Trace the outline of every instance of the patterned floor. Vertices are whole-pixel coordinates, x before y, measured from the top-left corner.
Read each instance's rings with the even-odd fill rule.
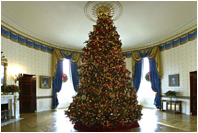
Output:
[[[24,118],[18,118],[16,119],[10,119],[9,121],[3,122],[2,121],[1,126],[4,126],[21,120]]]
[[[25,119],[22,119],[9,124],[2,126],[1,127],[1,131],[4,132],[82,132],[80,131],[74,130],[73,125],[70,121],[64,114],[64,109],[58,109],[56,110],[47,111],[35,113],[22,113],[21,112],[20,117]],[[143,108],[142,112],[143,114],[142,118],[139,122],[140,127],[134,128],[128,130],[116,131],[117,132],[197,132],[197,116],[193,116],[182,114],[177,114],[169,113],[154,109],[151,109]]]

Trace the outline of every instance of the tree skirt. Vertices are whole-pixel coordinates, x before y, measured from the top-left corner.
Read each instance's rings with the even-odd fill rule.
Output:
[[[83,131],[88,132],[86,131],[91,132],[101,132],[112,131],[125,130],[137,127],[139,127],[139,125],[137,121],[136,123],[135,123],[131,125],[124,125],[120,124],[114,128],[109,127],[108,129],[108,127],[104,127],[104,129],[102,125],[101,124],[97,130],[96,128],[95,130],[94,125],[89,127],[81,124],[77,124],[77,122],[74,126],[74,129]]]

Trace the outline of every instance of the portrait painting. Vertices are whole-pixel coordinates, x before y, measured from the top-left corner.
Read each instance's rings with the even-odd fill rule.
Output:
[[[173,75],[169,75],[169,86],[179,86],[179,74],[175,74]]]
[[[47,76],[40,76],[40,88],[47,88],[45,89],[50,88],[51,88],[51,77]]]

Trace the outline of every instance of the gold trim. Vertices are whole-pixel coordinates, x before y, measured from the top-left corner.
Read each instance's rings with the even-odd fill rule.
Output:
[[[10,36],[7,36],[2,33],[1,34],[2,36],[8,39],[10,39]]]
[[[197,34],[195,37],[187,39],[190,41],[191,41],[197,38]]]

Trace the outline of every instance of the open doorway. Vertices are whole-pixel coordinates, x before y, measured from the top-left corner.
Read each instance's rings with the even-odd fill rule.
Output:
[[[155,97],[155,93],[152,89],[151,86],[151,82],[147,81],[145,78],[146,75],[149,71],[149,61],[148,57],[144,57],[146,58],[143,58],[142,67],[142,73],[140,85],[139,89],[137,93],[137,97],[138,95],[137,99],[140,105],[142,105],[144,107],[151,108],[155,108],[154,101]]]
[[[64,108],[68,107],[73,100],[72,97],[75,96],[76,93],[74,89],[73,84],[71,72],[71,67],[70,63],[71,63],[69,59],[64,59],[63,62],[63,73],[67,75],[67,81],[64,83],[62,83],[62,87],[60,92],[58,94],[57,92],[58,101],[59,99],[59,104],[57,108]]]

